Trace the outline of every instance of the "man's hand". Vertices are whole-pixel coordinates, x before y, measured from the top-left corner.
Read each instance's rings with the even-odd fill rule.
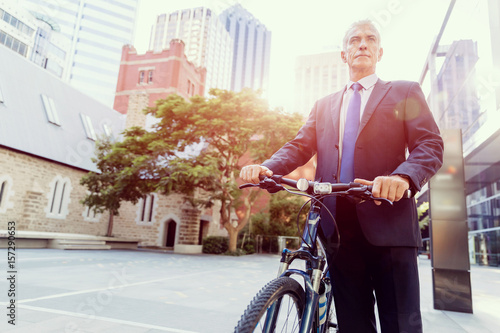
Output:
[[[374,181],[370,181],[362,179],[355,179],[354,182],[359,183],[365,185],[373,185],[372,193],[374,197],[387,199],[392,202],[399,201],[403,196],[406,190],[410,188],[409,180],[406,179],[398,175],[392,175],[390,176],[380,176],[375,178]],[[379,205],[382,203],[379,201],[375,201],[375,204]]]
[[[258,165],[249,165],[244,167],[243,167],[241,171],[240,172],[240,176],[243,181],[247,183],[251,183],[258,184],[260,180],[259,179],[259,175],[265,175],[269,177],[270,177],[274,174],[271,170],[264,166]]]

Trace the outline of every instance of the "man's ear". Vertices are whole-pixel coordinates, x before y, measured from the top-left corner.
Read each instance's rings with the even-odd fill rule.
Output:
[[[378,61],[382,60],[381,59],[383,54],[383,49],[381,46],[379,50]]]
[[[347,62],[346,52],[345,51],[341,51],[341,58],[344,63],[348,63]]]

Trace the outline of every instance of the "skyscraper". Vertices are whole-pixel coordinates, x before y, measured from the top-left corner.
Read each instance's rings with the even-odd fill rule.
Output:
[[[23,0],[23,5],[38,17],[43,17],[57,24],[60,28],[62,34],[68,37],[71,41],[66,60],[67,70],[62,78],[79,90],[109,106],[113,104],[123,44],[131,44],[133,39],[134,27],[137,12],[138,0],[115,0],[111,1],[83,0],[60,1],[52,0]]]
[[[340,55],[340,51],[331,52],[301,56],[297,57],[295,68],[295,108],[293,111],[306,115],[308,115],[316,100],[329,94],[340,90],[347,82],[349,77],[347,65],[342,62]]]
[[[0,43],[25,57],[59,77],[63,77],[66,66],[66,50],[69,49],[70,40],[60,33],[60,29],[58,24],[43,16],[35,16],[17,3],[12,1],[0,0]]]
[[[437,91],[432,91],[437,97],[438,108],[433,112],[437,113],[435,117],[440,128],[461,128],[465,140],[477,130],[480,124],[476,120],[478,119],[480,108],[476,86],[475,73],[475,66],[478,60],[477,43],[471,40],[454,41],[451,45],[441,46],[440,50],[444,57],[444,62],[437,76]]]
[[[224,24],[226,29],[230,34],[234,42],[231,84],[231,90],[239,91],[244,87],[267,90],[268,86],[269,74],[271,35],[270,31],[250,13],[239,4],[237,4],[223,11],[219,17]]]
[[[207,68],[206,87],[205,94],[211,88],[230,89],[230,81],[232,66],[232,60],[233,42],[230,35],[225,29],[224,25],[218,20],[216,15],[210,9],[203,7],[180,10],[168,14],[166,13],[158,15],[156,23],[152,26],[149,50],[158,53],[168,48],[172,39],[181,39],[185,44],[185,49],[188,60],[198,67],[203,67]]]

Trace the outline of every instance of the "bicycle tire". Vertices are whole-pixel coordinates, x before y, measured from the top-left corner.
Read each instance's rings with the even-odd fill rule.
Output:
[[[267,310],[274,304],[279,305],[278,318],[274,328],[269,332],[299,332],[301,321],[305,305],[305,300],[304,291],[301,285],[294,279],[287,277],[280,277],[270,282],[259,291],[247,308],[235,328],[235,333],[242,333],[263,332],[264,328],[264,324],[267,318]]]

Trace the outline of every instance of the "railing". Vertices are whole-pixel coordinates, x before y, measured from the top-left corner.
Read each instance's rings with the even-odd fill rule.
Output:
[[[300,248],[300,237],[286,236],[279,236],[259,235],[255,235],[255,252],[261,254],[265,253],[272,254],[280,254],[285,247],[292,250]]]

